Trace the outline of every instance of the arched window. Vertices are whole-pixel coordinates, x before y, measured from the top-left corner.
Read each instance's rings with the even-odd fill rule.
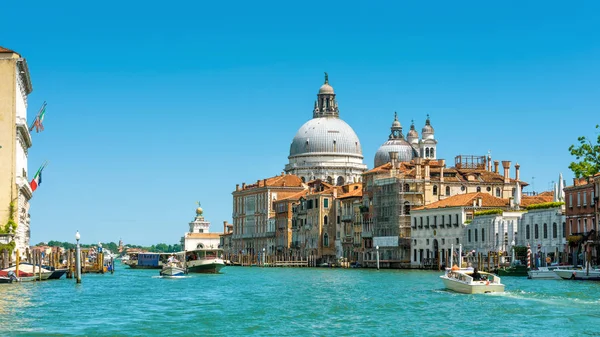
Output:
[[[466,188],[463,184],[461,187],[461,191],[465,191],[466,189]]]
[[[333,184],[333,178],[330,176],[327,177],[327,181],[329,184]]]
[[[496,197],[501,197],[501,191],[499,187],[497,187],[496,190]]]
[[[337,179],[337,184],[335,185],[340,186],[344,185],[344,178],[341,176],[340,175]]]
[[[512,197],[515,197],[516,193],[516,188],[513,188],[512,191]]]
[[[328,247],[329,245],[329,238],[327,233],[325,233],[323,237],[323,245],[324,247]]]
[[[203,249],[204,247],[205,246],[201,243],[199,243],[196,248],[199,249]]]
[[[434,148],[431,148],[430,151],[430,157],[433,158],[435,157],[434,150]]]
[[[323,219],[324,226],[325,225],[329,224],[328,223],[328,217],[326,214]]]
[[[530,225],[526,225],[526,239],[529,240],[530,238]]]
[[[446,186],[446,196],[450,196],[450,187],[448,186]]]
[[[433,188],[433,195],[437,195],[438,193],[438,189],[437,185],[434,185]]]
[[[405,192],[409,192],[410,190],[410,188],[409,184],[404,184],[404,188],[403,191]]]
[[[557,228],[557,224],[555,223],[553,223],[553,238],[557,238],[558,232]]]
[[[543,238],[546,239],[548,238],[548,228],[546,223],[544,223],[543,226]]]
[[[407,200],[404,204],[404,214],[406,215],[410,215],[410,204]]]
[[[429,148],[426,148],[425,151],[425,158],[429,158],[430,154],[430,152]]]
[[[306,183],[306,178],[305,177],[301,177],[301,179],[302,183]]]
[[[476,192],[480,193],[478,192],[481,192],[481,187],[479,186],[477,186],[476,191]]]
[[[534,227],[534,238],[537,239],[539,238],[539,228],[538,224],[535,224]]]

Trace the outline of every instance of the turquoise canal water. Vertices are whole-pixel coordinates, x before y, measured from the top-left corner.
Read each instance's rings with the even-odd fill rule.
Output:
[[[600,283],[593,282],[550,280],[529,280],[525,278],[503,277],[507,292],[502,294],[464,295],[444,290],[438,272],[400,270],[227,267],[219,275],[195,275],[182,279],[160,279],[157,270],[133,270],[122,267],[113,275],[85,274],[79,286],[72,279],[4,285],[0,285],[0,336],[323,336],[389,336],[393,335],[446,336],[472,335],[558,336],[600,335]]]

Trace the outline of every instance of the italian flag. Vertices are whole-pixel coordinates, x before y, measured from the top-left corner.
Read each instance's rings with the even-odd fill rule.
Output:
[[[41,186],[42,180],[42,170],[45,168],[46,164],[44,163],[39,169],[36,173],[33,179],[30,184],[32,191],[35,191],[40,184]]]

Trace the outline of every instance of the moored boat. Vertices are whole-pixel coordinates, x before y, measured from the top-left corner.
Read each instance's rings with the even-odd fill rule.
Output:
[[[546,267],[538,267],[537,269],[533,269],[528,271],[528,278],[531,279],[561,279],[560,275],[559,277],[554,271],[558,269],[571,269],[574,267],[572,266],[548,266]]]
[[[23,281],[29,281],[28,277],[33,276],[33,280],[47,280],[51,276],[53,272],[45,268],[41,268],[37,265],[34,265],[30,263],[22,262],[19,265],[19,275],[16,275]],[[16,266],[11,266],[11,267],[3,269],[3,271],[16,271]]]
[[[471,294],[489,293],[504,292],[505,285],[501,283],[501,279],[496,275],[485,272],[478,272],[482,277],[475,281],[472,276],[475,271],[468,269],[457,269],[447,268],[444,275],[440,276],[446,288],[460,293]]]
[[[188,272],[193,273],[219,273],[222,268],[225,267],[225,263],[221,257],[223,250],[221,249],[203,248],[185,252],[185,259]]]
[[[600,281],[600,269],[589,269],[589,271],[585,269],[557,269],[553,271],[562,279],[581,280],[593,280]]]

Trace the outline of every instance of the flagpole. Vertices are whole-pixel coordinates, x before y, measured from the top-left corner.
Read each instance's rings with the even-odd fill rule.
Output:
[[[30,133],[32,131],[35,126],[35,122],[39,117],[40,113],[43,111],[47,104],[45,100],[33,121],[29,129]]]

